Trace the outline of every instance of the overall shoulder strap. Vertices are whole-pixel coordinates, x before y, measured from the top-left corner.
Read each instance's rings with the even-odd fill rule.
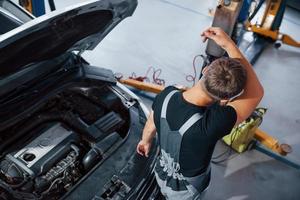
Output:
[[[192,126],[199,120],[203,117],[200,113],[196,113],[190,117],[181,127],[179,130],[179,133],[183,136],[188,129]]]
[[[176,90],[171,91],[169,94],[168,94],[164,100],[162,107],[161,114],[161,118],[166,118],[166,113],[168,104],[172,96],[177,92],[179,91]]]

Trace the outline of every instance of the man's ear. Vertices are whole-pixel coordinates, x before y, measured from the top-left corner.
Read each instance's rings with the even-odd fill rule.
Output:
[[[205,66],[202,71],[202,74],[205,75],[208,69],[208,68],[209,67]]]
[[[219,101],[220,103],[220,105],[224,106],[230,101],[227,99],[223,99]]]

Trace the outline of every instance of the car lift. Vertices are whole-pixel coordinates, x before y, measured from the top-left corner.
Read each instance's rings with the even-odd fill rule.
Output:
[[[286,0],[260,0],[258,4],[246,21],[242,21],[239,23],[244,23],[244,29],[242,33],[238,42],[239,47],[247,58],[253,65],[257,59],[267,45],[267,44],[274,43],[276,48],[279,48],[281,45],[280,41],[284,44],[296,47],[300,47],[300,43],[287,34],[280,33],[279,29],[283,18],[286,6]],[[262,7],[263,4],[265,4],[265,8],[263,13],[259,21],[254,24],[251,22],[257,14]],[[246,31],[252,32],[252,41],[248,42],[246,38],[248,33]],[[248,12],[249,8],[248,6],[248,10],[241,12]]]
[[[282,41],[282,43],[296,47],[300,47],[300,42],[298,42],[288,35],[280,33],[279,30],[282,20],[286,5],[286,0],[270,0],[266,2],[266,6],[265,11],[260,23],[258,24],[251,24],[251,20],[257,12],[247,20],[246,25],[247,30],[254,32],[252,33],[257,33],[257,34],[271,39],[274,41],[278,41],[276,40]]]
[[[280,40],[284,43],[292,46],[299,47],[299,43],[294,40],[289,36],[284,34],[279,33],[279,27],[281,23],[285,7],[285,0],[268,0],[263,19],[261,24],[252,25],[250,21],[258,11],[261,5],[258,6],[246,22],[246,27],[248,31],[252,31],[254,39],[252,43],[248,44],[243,43],[243,35],[237,38],[237,43],[248,59],[253,64],[260,54],[265,46],[266,43],[274,42]],[[292,148],[286,144],[280,144],[279,141],[270,135],[258,128],[256,128],[253,138],[257,141],[253,147],[262,152],[299,170],[300,170],[300,165],[292,161],[285,157],[288,153],[292,152]],[[224,0],[217,6],[212,26],[217,26],[222,28],[227,34],[232,35],[238,16],[242,8],[243,0],[238,0],[226,1]],[[131,79],[118,79],[119,82],[140,90],[157,94],[163,90],[164,86],[139,81]],[[206,57],[203,64],[202,69],[215,59],[224,55],[225,51],[218,46],[213,41],[209,40],[206,49]],[[188,87],[181,87],[180,89],[184,91]],[[265,1],[261,0],[260,5]]]

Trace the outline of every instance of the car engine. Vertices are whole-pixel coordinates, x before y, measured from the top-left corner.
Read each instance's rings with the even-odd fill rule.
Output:
[[[0,162],[0,166],[1,174],[5,177],[6,182],[16,187],[27,181],[27,183],[20,189],[25,192],[31,192],[33,188],[38,192],[43,192],[47,187],[51,190],[49,187],[52,182],[59,180],[62,182],[69,182],[79,177],[81,173],[77,170],[78,166],[78,160],[80,153],[80,149],[75,145],[78,143],[79,139],[76,134],[66,129],[60,124],[54,124],[42,134],[20,150],[6,155],[5,159]]]
[[[5,131],[7,135],[8,139],[5,140],[7,145],[3,144],[2,156],[0,160],[0,199],[57,199],[72,188],[76,183],[96,165],[102,160],[106,152],[121,141],[125,137],[128,130],[128,125],[124,122],[129,121],[127,117],[126,109],[119,97],[109,90],[89,90],[85,88],[76,89],[60,93],[51,98],[42,106],[26,121],[15,124],[14,127]],[[9,137],[10,134],[19,136],[15,138]],[[97,99],[97,103],[93,103],[93,99]],[[15,130],[19,130],[18,134],[14,133]],[[87,95],[83,96],[83,90]]]

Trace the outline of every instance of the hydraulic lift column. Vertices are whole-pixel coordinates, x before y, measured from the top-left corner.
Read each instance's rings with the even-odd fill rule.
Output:
[[[19,4],[32,14],[37,17],[45,14],[45,5],[44,0],[19,0]]]

